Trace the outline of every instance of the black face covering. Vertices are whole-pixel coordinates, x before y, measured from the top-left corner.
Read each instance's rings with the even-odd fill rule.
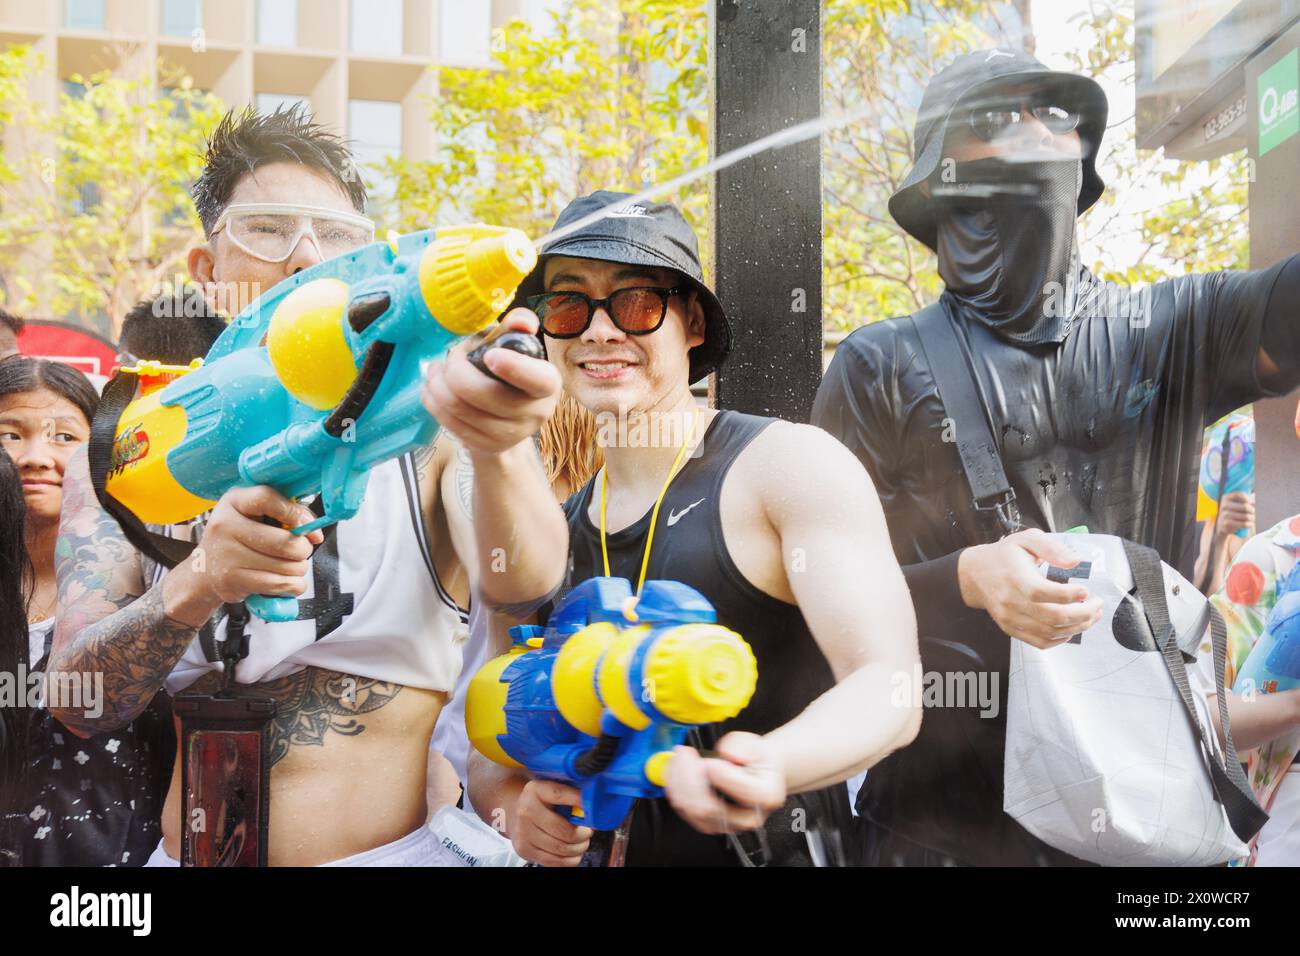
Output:
[[[1015,344],[1030,345],[1064,341],[1072,326],[1076,295],[1077,255],[1074,227],[1083,166],[1079,160],[1009,163],[999,159],[985,159],[958,164],[955,183],[935,182],[931,192],[942,210],[938,223],[938,270],[963,316],[983,323]]]

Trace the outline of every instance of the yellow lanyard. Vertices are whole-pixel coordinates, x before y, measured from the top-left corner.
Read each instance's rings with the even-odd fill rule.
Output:
[[[699,410],[697,406],[690,426],[656,501],[652,512],[650,525],[636,589],[635,597],[639,598],[647,572],[656,523],[662,502],[671,483],[680,470],[699,418]],[[604,573],[606,577],[611,576],[611,572],[606,539],[607,465],[602,470],[600,513],[600,534]]]

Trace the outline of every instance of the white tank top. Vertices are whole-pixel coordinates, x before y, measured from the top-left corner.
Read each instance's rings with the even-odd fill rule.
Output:
[[[307,590],[301,598],[299,620],[271,624],[254,616],[248,621],[249,653],[236,667],[236,681],[245,685],[279,679],[309,666],[406,686],[449,692],[454,688],[462,665],[462,647],[467,634],[467,615],[447,594],[436,574],[420,509],[420,497],[413,463],[409,455],[373,468],[362,507],[353,518],[339,523],[312,557]],[[220,653],[228,622],[223,613],[210,638],[197,637],[166,679],[167,692],[176,694],[210,671],[223,671]],[[155,584],[163,574],[160,568],[154,575]]]

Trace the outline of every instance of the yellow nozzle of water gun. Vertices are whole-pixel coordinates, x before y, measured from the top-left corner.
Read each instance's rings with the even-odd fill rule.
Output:
[[[419,285],[426,307],[441,325],[457,335],[469,335],[488,327],[511,302],[518,286],[537,264],[537,253],[527,236],[518,230],[477,224],[444,228],[437,231],[435,239],[422,256],[419,267]]]
[[[668,719],[685,724],[702,724],[726,720],[739,714],[749,702],[756,688],[757,666],[751,647],[736,632],[716,624],[689,624],[676,627],[660,637],[645,657],[643,677],[655,708]]]

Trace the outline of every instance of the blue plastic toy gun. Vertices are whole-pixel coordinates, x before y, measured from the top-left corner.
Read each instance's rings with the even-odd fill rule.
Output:
[[[117,420],[104,490],[109,497],[144,523],[184,523],[206,511],[232,486],[266,484],[293,499],[319,493],[323,512],[317,520],[292,530],[299,534],[354,516],[361,505],[371,467],[430,443],[439,427],[420,403],[423,364],[444,354],[460,337],[487,328],[510,302],[517,286],[536,264],[536,250],[518,230],[473,225],[418,232],[371,245],[316,265],[280,283],[241,312],[220,337],[201,366],[128,405]],[[297,617],[294,598],[255,596],[248,600],[250,611],[267,620],[282,621]]]
[[[1259,639],[1243,664],[1234,682],[1233,691],[1241,695],[1253,691],[1257,693],[1275,693],[1300,686],[1300,564],[1297,564],[1281,585],[1279,597],[1266,622],[1265,632]]]
[[[633,612],[631,584],[625,579],[597,577],[578,585],[557,605],[544,631],[537,626],[514,627],[515,649],[483,666],[471,681],[465,706],[468,738],[482,755],[504,766],[526,768],[536,777],[566,782],[582,791],[582,807],[571,808],[570,820],[600,830],[613,830],[623,823],[635,799],[661,797],[673,746],[683,743],[691,726],[729,719],[744,710],[756,687],[757,667],[751,648],[737,633],[717,624],[714,608],[698,591],[675,581],[648,581]]]
[[[1253,416],[1238,416],[1220,424],[1209,432],[1203,453],[1199,478],[1197,521],[1217,519],[1221,502],[1225,495],[1237,492],[1253,493],[1255,484],[1254,454],[1255,432]],[[1247,530],[1243,528],[1236,531],[1238,537],[1247,538]]]

